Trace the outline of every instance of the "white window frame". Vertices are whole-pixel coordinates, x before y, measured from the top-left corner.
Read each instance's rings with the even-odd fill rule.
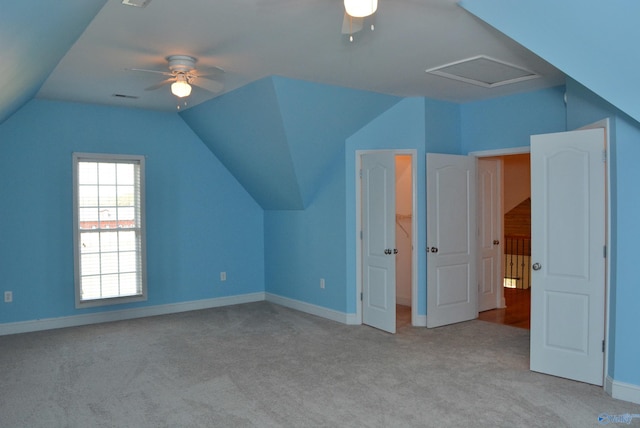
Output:
[[[73,153],[73,207],[75,290],[76,308],[82,308],[127,303],[147,300],[146,259],[145,214],[145,156],[133,155],[82,153]],[[116,164],[123,163],[138,165],[138,179],[134,185],[138,187],[133,193],[137,195],[135,203],[136,218],[135,225],[118,231],[136,231],[136,243],[139,253],[137,259],[136,273],[140,276],[140,284],[136,294],[132,294],[82,299],[82,293],[81,232],[79,219],[80,205],[79,196],[80,192],[79,173],[79,164],[83,162],[114,163]],[[99,225],[96,231],[113,231],[113,229],[99,229]],[[100,276],[101,282],[103,274],[101,273],[95,276]],[[96,208],[100,209],[99,202]],[[102,249],[98,254],[102,255]],[[118,243],[118,254],[120,248]]]

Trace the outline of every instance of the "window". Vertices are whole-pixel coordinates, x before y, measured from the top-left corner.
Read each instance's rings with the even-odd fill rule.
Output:
[[[83,307],[146,300],[145,246],[144,225],[144,156],[134,156],[85,154],[73,153],[74,191],[74,228],[76,307]]]

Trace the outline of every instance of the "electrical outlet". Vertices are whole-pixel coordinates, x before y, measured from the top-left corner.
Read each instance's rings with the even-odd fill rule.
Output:
[[[14,300],[13,299],[12,291],[5,291],[4,294],[4,302],[6,303],[10,303]]]
[[[326,279],[322,278],[320,280],[320,288],[323,289],[325,288],[325,280]]]
[[[226,272],[220,272],[220,281],[226,281],[227,279],[227,277]]]

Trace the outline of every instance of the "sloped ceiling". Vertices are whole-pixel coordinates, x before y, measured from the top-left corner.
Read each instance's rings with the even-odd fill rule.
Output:
[[[354,34],[352,43],[342,29],[358,28],[357,22],[350,27],[342,0],[148,0],[146,7],[140,8],[123,4],[123,0],[76,0],[23,2],[15,0],[4,2],[0,18],[0,45],[5,52],[19,52],[10,63],[19,72],[0,74],[0,85],[12,84],[14,79],[31,72],[35,63],[48,72],[38,73],[38,84],[27,88],[31,96],[36,88],[38,98],[169,111],[176,111],[178,101],[165,86],[158,90],[146,90],[165,79],[158,74],[135,72],[131,68],[167,71],[167,56],[179,54],[197,57],[196,67],[206,74],[216,65],[226,70],[222,75],[213,72],[211,77],[224,84],[224,91],[212,93],[196,86],[183,110],[262,78],[275,75],[397,96],[422,96],[454,102],[464,102],[545,88],[562,84],[564,76],[549,64],[459,7],[456,0],[380,0],[377,12]],[[485,55],[535,72],[539,78],[491,88],[481,87],[428,73],[424,70],[478,56]]]
[[[34,3],[21,1],[3,2],[0,19],[0,124],[35,95],[52,71],[82,33],[107,0],[65,0],[63,1],[42,1]]]
[[[331,162],[343,160],[344,143],[347,137],[402,99],[398,97],[342,88],[278,77],[270,77],[258,81],[225,95],[206,102],[180,113],[182,118],[218,157],[263,208],[269,210],[294,210],[307,208],[317,191],[323,183],[324,171]]]
[[[605,1],[563,0],[523,0],[515,2],[511,0],[462,0],[461,6],[547,61],[636,120],[640,120],[640,104],[637,99],[640,92],[640,80],[637,75],[640,68],[640,57],[637,44],[640,39],[640,26],[637,21],[640,16],[640,1],[611,2]]]

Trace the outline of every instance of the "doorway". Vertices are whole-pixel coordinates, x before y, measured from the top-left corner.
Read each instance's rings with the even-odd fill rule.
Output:
[[[530,329],[531,273],[531,180],[530,153],[519,153],[510,155],[487,157],[482,159],[497,161],[500,172],[501,205],[498,209],[501,223],[501,236],[497,237],[501,261],[501,268],[494,285],[499,289],[498,303],[494,306],[480,312],[478,318],[482,320],[526,329]]]
[[[356,247],[357,277],[357,315],[362,323],[393,333],[397,326],[417,325],[417,254],[414,250],[417,239],[417,184],[416,149],[397,150],[356,151],[356,227],[359,243]]]
[[[396,226],[395,240],[398,253],[396,257],[396,329],[407,326],[411,326],[412,296],[412,255],[413,251],[412,232],[413,209],[412,182],[412,155],[395,155],[396,197],[395,222]]]
[[[531,136],[531,193],[534,204],[531,209],[531,234],[535,239],[531,246],[532,264],[530,332],[530,370],[602,386],[608,354],[606,345],[608,329],[607,312],[609,259],[606,255],[606,249],[610,244],[609,223],[610,206],[607,195],[609,169],[605,166],[609,148],[608,122],[605,120],[576,131]],[[476,157],[507,155],[494,151],[475,153]]]

